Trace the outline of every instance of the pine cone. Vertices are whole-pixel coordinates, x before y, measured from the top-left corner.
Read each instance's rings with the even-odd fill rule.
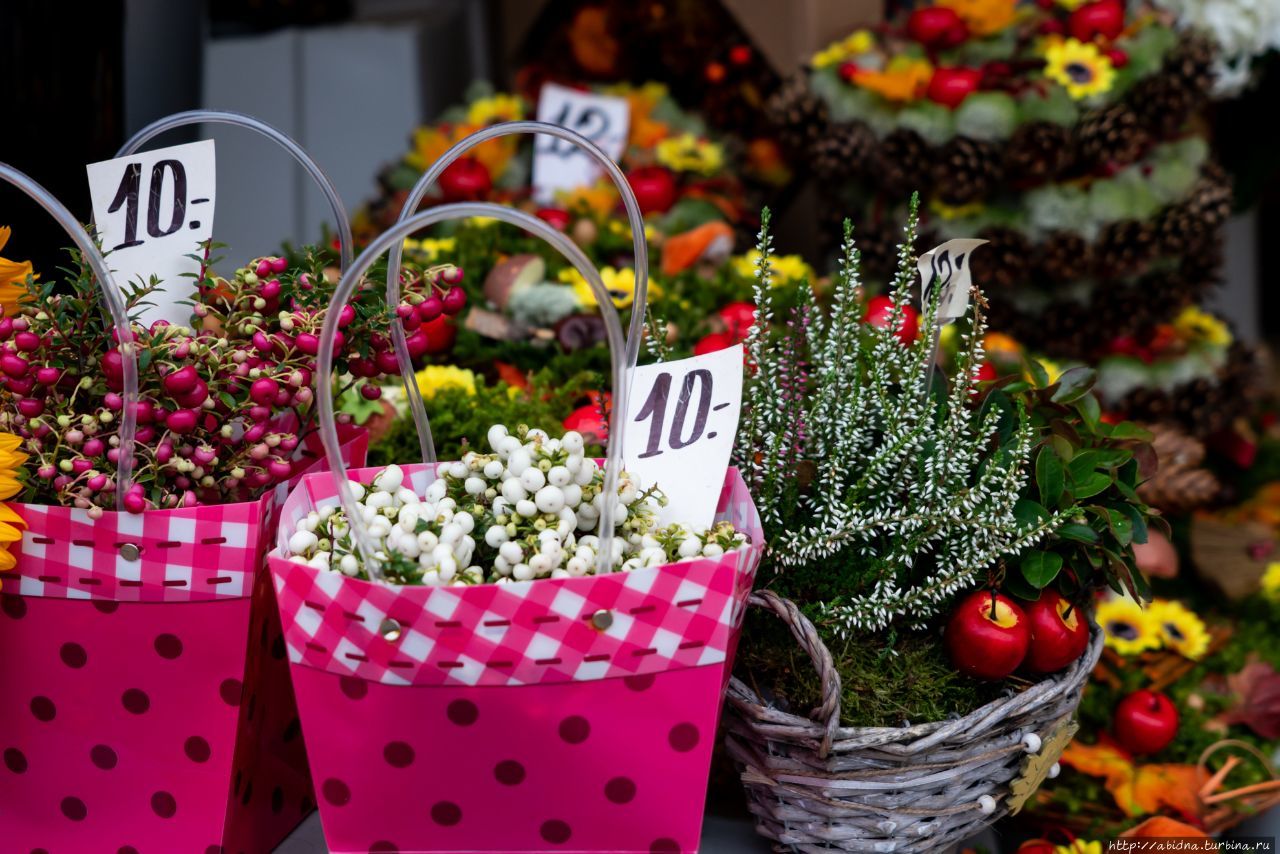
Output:
[[[1121,278],[1137,274],[1154,256],[1156,251],[1155,230],[1152,225],[1135,220],[1123,220],[1104,226],[1094,249],[1097,276],[1107,278]]]
[[[821,138],[829,122],[826,105],[808,89],[807,72],[802,69],[785,79],[777,91],[766,101],[765,110],[768,120],[778,129],[780,142],[793,153],[802,154]]]
[[[1141,125],[1138,116],[1122,102],[1089,113],[1083,117],[1077,128],[1077,139],[1081,157],[1088,164],[1098,165],[1131,163],[1138,158],[1147,145],[1148,138]]]
[[[1177,133],[1186,123],[1192,114],[1205,106],[1213,80],[1212,66],[1216,48],[1206,37],[1196,34],[1186,33],[1168,56],[1162,69],[1157,73],[1138,83],[1127,97],[1143,126],[1156,138],[1167,138]]]
[[[877,141],[875,135],[862,121],[834,125],[811,146],[810,153],[811,162],[815,174],[821,181],[842,181],[865,170],[869,166]]]
[[[1093,266],[1093,250],[1089,243],[1077,233],[1060,231],[1051,233],[1037,249],[1033,256],[1036,263],[1037,274],[1050,282],[1059,283],[1088,278]]]
[[[999,147],[995,144],[959,136],[951,139],[943,146],[933,167],[932,174],[937,196],[942,202],[952,205],[962,205],[984,199],[1001,179],[1001,161]]]
[[[892,132],[881,141],[871,174],[877,176],[881,188],[885,193],[895,196],[903,195],[919,188],[923,182],[930,158],[929,147],[922,137],[914,131],[900,128]]]
[[[1016,184],[1034,185],[1051,180],[1070,165],[1070,132],[1061,125],[1049,122],[1035,121],[1019,126],[1007,144],[1005,151],[1005,170],[1009,181]]]
[[[1214,502],[1223,486],[1213,472],[1204,468],[1164,470],[1163,463],[1159,471],[1138,487],[1139,497],[1148,504],[1167,513],[1181,515]]]
[[[1021,232],[1010,228],[995,226],[982,230],[977,236],[989,241],[989,245],[982,247],[971,255],[971,269],[974,283],[986,290],[1010,289],[1027,282],[1028,260],[1031,251],[1030,242]]]

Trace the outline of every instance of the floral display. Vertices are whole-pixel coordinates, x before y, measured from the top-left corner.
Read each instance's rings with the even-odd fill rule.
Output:
[[[1245,89],[1254,79],[1256,66],[1280,45],[1280,9],[1273,4],[1231,0],[1153,0],[1157,6],[1176,15],[1178,27],[1206,32],[1212,36],[1220,53],[1214,64],[1214,96],[1220,98],[1233,97]]]

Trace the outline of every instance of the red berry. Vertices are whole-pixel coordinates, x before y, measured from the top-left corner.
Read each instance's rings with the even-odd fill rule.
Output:
[[[863,321],[878,328],[888,328],[893,307],[893,302],[890,297],[883,295],[874,297],[868,301],[867,307]],[[912,307],[904,304],[901,308],[901,316],[900,323],[895,333],[899,340],[905,345],[909,345],[915,341],[919,333],[919,313]]]
[[[378,400],[382,395],[382,389],[376,385],[366,383],[361,386],[360,391],[362,396],[367,400]]]
[[[338,326],[340,329],[348,326],[356,319],[356,312],[354,307],[349,304],[343,306],[339,313]]]
[[[844,62],[840,64],[838,71],[840,77],[847,82],[853,83],[860,68],[855,62]]]
[[[304,332],[297,335],[294,341],[296,348],[304,354],[313,356],[317,354],[319,349],[319,338],[313,334]]]
[[[736,65],[744,65],[751,61],[752,56],[752,52],[750,47],[746,45],[736,45],[730,49],[728,55],[730,62]]]
[[[729,348],[738,343],[737,339],[731,334],[727,332],[716,332],[707,335],[697,342],[693,349],[695,355],[701,355]]]
[[[677,196],[677,187],[674,175],[664,167],[655,165],[637,168],[627,175],[627,179],[635,195],[642,213],[646,215],[653,213],[664,213],[675,203]]]
[[[932,76],[927,91],[927,96],[930,100],[953,109],[959,106],[970,94],[978,89],[983,77],[982,70],[970,68],[937,68]]]
[[[33,418],[39,416],[44,412],[45,406],[44,402],[35,398],[26,397],[17,401],[17,408],[20,414],[28,418]]]
[[[39,336],[29,331],[21,331],[14,338],[14,343],[18,350],[28,352],[36,350],[40,348],[42,342]]]
[[[417,313],[420,320],[427,322],[437,319],[444,313],[444,300],[438,295],[433,293],[417,305]]]
[[[744,340],[755,323],[756,308],[752,303],[744,302],[735,302],[722,307],[717,313],[720,319],[725,323],[728,333],[737,341]]]
[[[0,370],[9,377],[16,379],[22,378],[27,375],[30,365],[27,360],[13,354],[7,353],[0,357]]]
[[[1111,48],[1103,52],[1116,69],[1123,68],[1129,63],[1129,57],[1126,52],[1118,48]]]
[[[1077,7],[1069,16],[1069,29],[1072,37],[1080,41],[1090,41],[1100,37],[1107,40],[1113,40],[1124,30],[1125,12],[1123,4],[1118,0],[1094,0]]]
[[[194,366],[187,365],[166,375],[162,382],[166,392],[172,395],[178,395],[191,391],[199,380],[198,372]]]
[[[181,406],[186,407],[199,407],[208,397],[208,385],[202,380],[197,379],[196,383],[190,390],[174,396],[175,401]]]
[[[259,404],[266,405],[270,404],[274,399],[279,389],[278,383],[274,379],[267,377],[261,377],[254,381],[249,390],[249,395],[250,399]]]
[[[425,353],[432,354],[439,354],[447,351],[452,347],[456,337],[456,327],[447,317],[442,317],[424,324],[419,331],[426,341]]]
[[[449,165],[440,176],[439,184],[446,201],[452,202],[484,200],[492,190],[492,179],[486,167],[473,157],[462,157]]]
[[[190,433],[196,428],[198,420],[197,413],[190,409],[179,409],[169,414],[166,420],[167,429],[179,435]]]
[[[443,301],[443,310],[445,314],[452,315],[457,315],[466,306],[467,298],[465,291],[459,287],[453,287],[444,294]]]
[[[927,46],[937,46],[949,40],[949,32],[957,25],[964,25],[959,16],[953,9],[939,6],[931,6],[915,10],[910,16],[907,23],[907,32],[910,38]]]
[[[541,208],[536,211],[536,216],[561,231],[566,231],[571,223],[571,216],[567,211],[557,208]]]

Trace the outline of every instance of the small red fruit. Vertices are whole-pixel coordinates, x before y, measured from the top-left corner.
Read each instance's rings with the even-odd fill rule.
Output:
[[[860,67],[855,63],[846,61],[840,64],[838,71],[840,77],[847,82],[853,83]]]
[[[536,212],[536,216],[561,231],[566,231],[571,223],[571,215],[566,211],[561,208],[540,208]]]
[[[1116,708],[1113,719],[1113,731],[1118,743],[1133,755],[1156,753],[1165,748],[1176,736],[1179,720],[1177,708],[1168,697],[1161,693],[1143,689],[1132,693],[1123,699]]]
[[[675,202],[677,197],[676,181],[672,173],[662,166],[647,166],[635,169],[626,176],[636,197],[643,214],[662,213],[669,209]]]
[[[440,317],[432,321],[425,322],[415,334],[423,336],[426,340],[423,352],[427,354],[437,354],[445,352],[451,349],[456,337],[456,326],[446,317]]]
[[[939,6],[932,6],[915,10],[910,16],[907,23],[907,32],[910,38],[927,46],[941,46],[949,41],[957,25],[963,27],[963,22],[953,9]]]
[[[1030,627],[1031,641],[1025,664],[1032,671],[1038,673],[1052,673],[1062,669],[1078,659],[1085,652],[1089,642],[1089,629],[1078,608],[1055,591],[1045,589],[1038,600],[1027,605],[1025,609]]]
[[[439,179],[440,188],[446,201],[450,202],[483,200],[488,196],[492,188],[492,180],[486,167],[474,158],[464,157],[455,161],[444,170]]]
[[[736,45],[730,49],[728,56],[730,62],[736,65],[745,65],[751,60],[752,54],[751,48],[746,45]]]
[[[952,614],[945,631],[945,640],[950,657],[957,670],[972,677],[989,680],[1000,680],[1011,674],[1025,658],[1030,641],[1030,628],[1025,614],[1012,600],[991,590],[981,590],[964,599]]]
[[[717,313],[719,318],[724,322],[727,332],[737,341],[744,340],[755,323],[756,310],[754,304],[747,302],[735,302],[722,307]]]
[[[1114,39],[1123,31],[1125,13],[1123,4],[1118,0],[1094,0],[1078,7],[1070,15],[1068,26],[1071,36],[1080,41],[1091,41],[1098,37],[1110,40]]]
[[[988,361],[984,361],[980,365],[976,373],[976,380],[979,382],[988,382],[997,380],[999,376],[997,370],[993,364]]]
[[[867,308],[863,318],[866,323],[879,328],[888,328],[893,307],[893,303],[890,297],[882,295],[874,297],[868,301]],[[895,333],[900,341],[905,345],[909,345],[915,341],[919,333],[919,312],[909,305],[903,305],[901,309],[901,321]]]
[[[715,332],[707,335],[698,341],[693,348],[694,355],[703,355],[731,347],[740,342],[733,335],[727,332]]]
[[[926,94],[930,100],[953,109],[957,108],[970,94],[978,89],[983,77],[983,72],[978,69],[959,67],[955,68],[938,68],[931,78]]]
[[[1104,53],[1116,69],[1123,68],[1129,63],[1129,57],[1126,52],[1118,48],[1112,48],[1104,51]]]

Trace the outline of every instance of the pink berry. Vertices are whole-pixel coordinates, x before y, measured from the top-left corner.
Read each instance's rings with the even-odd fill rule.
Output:
[[[14,343],[18,350],[28,352],[38,350],[42,343],[39,336],[29,331],[23,331],[14,336]]]
[[[356,312],[353,306],[347,304],[342,307],[339,314],[338,324],[339,328],[345,328],[356,319]]]
[[[399,371],[399,366],[395,353],[388,351],[383,351],[376,354],[375,359],[375,363],[380,373],[387,374],[397,374]]]
[[[382,390],[379,386],[366,383],[361,386],[361,395],[367,400],[378,400],[382,395]]]
[[[126,494],[123,500],[123,504],[126,510],[131,513],[139,513],[143,512],[146,506],[146,502],[145,498],[142,494],[130,492]]]
[[[460,284],[465,276],[461,267],[453,266],[446,269],[442,276],[443,280],[451,284]]]
[[[259,292],[262,297],[269,300],[278,298],[281,290],[281,286],[279,280],[275,279],[270,279],[261,285]]]
[[[157,462],[163,465],[171,459],[173,454],[173,448],[172,444],[165,442],[160,445],[155,451],[155,455]]]
[[[260,377],[250,386],[249,395],[254,402],[260,404],[268,404],[273,401],[279,388],[276,381],[268,377]]]
[[[252,426],[246,430],[243,436],[243,440],[247,443],[258,442],[266,434],[268,427],[267,423],[260,422]]]
[[[258,262],[254,271],[258,277],[264,277],[270,275],[272,271],[272,267],[271,262],[265,258]]]
[[[55,385],[61,378],[62,372],[59,368],[45,366],[37,369],[35,376],[38,383],[42,385]]]
[[[155,413],[153,403],[148,400],[139,400],[136,406],[136,419],[138,424],[149,424],[154,418]]]
[[[280,450],[287,453],[294,451],[300,442],[296,436],[291,436],[286,438],[282,438],[278,446]]]
[[[16,331],[24,331],[28,329],[30,324],[29,320],[25,317],[19,316],[12,319],[12,329]],[[114,335],[114,329],[113,331],[113,337]]]
[[[0,357],[0,369],[8,376],[14,378],[21,378],[25,377],[31,365],[24,358],[11,354],[6,354]]]
[[[166,375],[162,382],[165,389],[170,395],[179,395],[191,391],[199,381],[199,376],[194,366],[188,365]]]
[[[31,393],[35,386],[35,382],[34,378],[30,376],[18,378],[9,377],[5,379],[5,386],[16,395],[27,395]]]
[[[410,313],[401,320],[401,325],[406,332],[411,332],[419,328],[423,322],[416,313],[411,310]]]
[[[101,439],[95,438],[91,438],[84,443],[82,450],[85,455],[89,457],[93,457],[100,456],[105,449],[105,445]]]
[[[279,458],[274,458],[268,465],[268,470],[271,476],[279,480],[287,479],[292,474],[292,466],[290,462]]]
[[[260,331],[256,331],[252,337],[252,342],[255,348],[261,353],[265,354],[269,354],[273,351],[273,346],[267,335]]]
[[[213,462],[218,458],[215,450],[207,446],[199,446],[193,454],[193,458],[201,465],[207,465]]]
[[[101,473],[88,479],[86,484],[90,490],[97,492],[102,490],[107,485],[107,477]]]
[[[13,335],[14,330],[13,319],[6,317],[1,319],[0,320],[0,341],[7,340]]]
[[[21,399],[17,402],[17,408],[20,414],[28,418],[33,418],[37,417],[43,413],[45,409],[45,405],[43,401],[35,398],[26,397]]]
[[[318,337],[310,333],[301,333],[296,336],[294,343],[297,349],[307,355],[317,355],[319,348],[319,341]]]
[[[166,426],[171,432],[182,435],[192,432],[197,427],[198,417],[196,412],[190,409],[179,409],[169,415],[166,422]]]
[[[107,392],[104,396],[104,402],[107,408],[113,411],[119,411],[123,406],[123,398],[118,394],[114,392]]]
[[[443,300],[443,306],[445,314],[456,315],[465,307],[467,300],[465,291],[459,287],[454,287],[445,293]]]
[[[439,317],[444,313],[445,307],[444,300],[439,296],[433,293],[420,303],[417,307],[417,313],[420,320],[424,322],[429,322]]]
[[[288,262],[286,258],[282,257],[275,257],[270,262],[270,266],[273,273],[284,273],[288,268]]]
[[[156,431],[151,425],[143,425],[138,427],[135,436],[136,440],[143,444],[148,444],[156,437]]]
[[[175,400],[183,407],[200,407],[208,398],[209,394],[208,385],[202,380],[197,380],[195,386],[187,392],[179,395],[175,396]]]
[[[48,480],[54,478],[56,474],[56,470],[54,466],[50,465],[45,465],[37,468],[37,475],[42,479]]]
[[[267,405],[259,404],[251,407],[248,412],[250,419],[256,423],[267,421],[272,416],[272,409]],[[273,403],[274,395],[274,391],[271,399],[267,399],[266,403]]]
[[[88,459],[82,458],[75,458],[72,462],[73,471],[77,474],[83,474],[92,468],[92,464]]]

